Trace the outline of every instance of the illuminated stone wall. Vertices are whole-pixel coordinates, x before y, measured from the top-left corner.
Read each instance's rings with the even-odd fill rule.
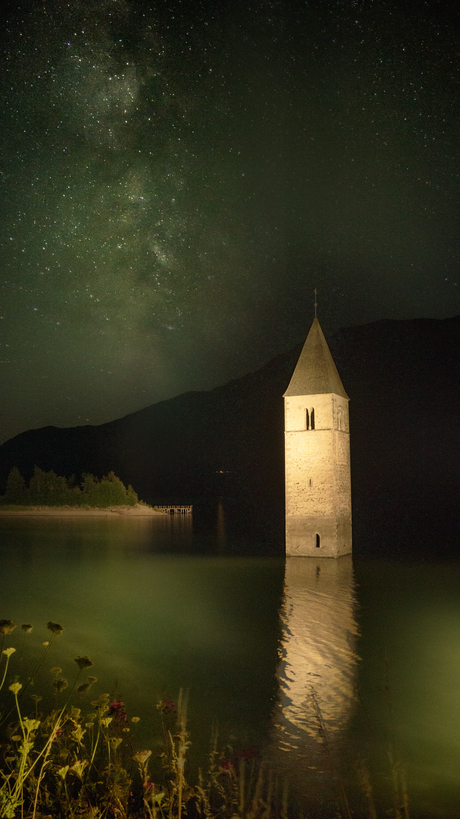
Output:
[[[351,492],[348,399],[334,394],[285,396],[285,469],[286,497],[286,551],[287,555],[329,556],[334,557],[351,552]]]

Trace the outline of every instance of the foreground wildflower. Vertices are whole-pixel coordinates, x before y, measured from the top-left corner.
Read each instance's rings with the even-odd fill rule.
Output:
[[[3,619],[1,620],[0,621],[0,633],[3,634],[10,634],[16,628],[16,624],[14,624],[12,620]]]
[[[175,713],[177,709],[172,699],[161,699],[157,705],[158,710],[164,713]]]
[[[68,683],[66,679],[59,677],[61,678],[53,679],[52,683],[57,692],[64,690],[68,687]]]
[[[80,656],[76,658],[75,657],[75,661],[81,670],[82,669],[88,668],[93,666],[93,662],[86,656]]]
[[[108,714],[113,717],[115,721],[119,723],[127,721],[127,714],[124,705],[123,701],[114,700],[109,706]]]
[[[147,781],[143,783],[144,792],[147,794],[149,793],[153,793],[155,789],[155,784],[151,781],[147,780]]]
[[[132,758],[136,761],[143,765],[148,760],[152,753],[152,751],[150,750],[143,750],[145,751],[140,751],[134,754]]]
[[[60,635],[63,632],[63,628],[60,624],[50,621],[47,624],[47,628],[54,634]]]

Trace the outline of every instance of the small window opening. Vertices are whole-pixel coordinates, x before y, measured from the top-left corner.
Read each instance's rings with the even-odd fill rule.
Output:
[[[312,480],[310,477],[309,482],[309,486],[312,486]]]
[[[314,408],[311,408],[310,413],[310,419],[311,429],[315,429],[315,412]]]
[[[310,428],[310,416],[309,411],[310,410],[306,409],[306,430],[309,430]]]
[[[316,548],[320,548],[320,536],[317,532],[316,535]]]
[[[345,430],[344,417],[342,408],[339,408],[337,412],[337,423],[338,429],[343,431]]]

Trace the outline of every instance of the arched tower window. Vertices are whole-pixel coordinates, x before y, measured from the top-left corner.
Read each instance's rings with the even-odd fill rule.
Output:
[[[309,430],[310,428],[310,414],[308,409],[305,410],[306,416],[306,430]]]
[[[339,407],[337,411],[337,426],[338,430],[342,430],[343,431],[345,430],[345,426],[343,409]]]
[[[314,408],[311,408],[310,411],[310,427],[311,429],[315,429],[315,412]]]
[[[316,548],[320,548],[320,536],[317,532],[316,535]]]

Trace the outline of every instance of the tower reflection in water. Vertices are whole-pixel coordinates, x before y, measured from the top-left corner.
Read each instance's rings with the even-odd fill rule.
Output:
[[[351,555],[335,559],[318,559],[303,557],[287,557],[286,562],[280,660],[277,672],[279,683],[279,695],[273,715],[270,757],[276,767],[286,774],[294,791],[300,796],[306,788],[311,799],[316,785],[322,787],[338,770],[344,732],[352,715],[356,699],[355,688],[358,657],[354,648],[358,631],[354,613],[356,603],[352,559]]]

